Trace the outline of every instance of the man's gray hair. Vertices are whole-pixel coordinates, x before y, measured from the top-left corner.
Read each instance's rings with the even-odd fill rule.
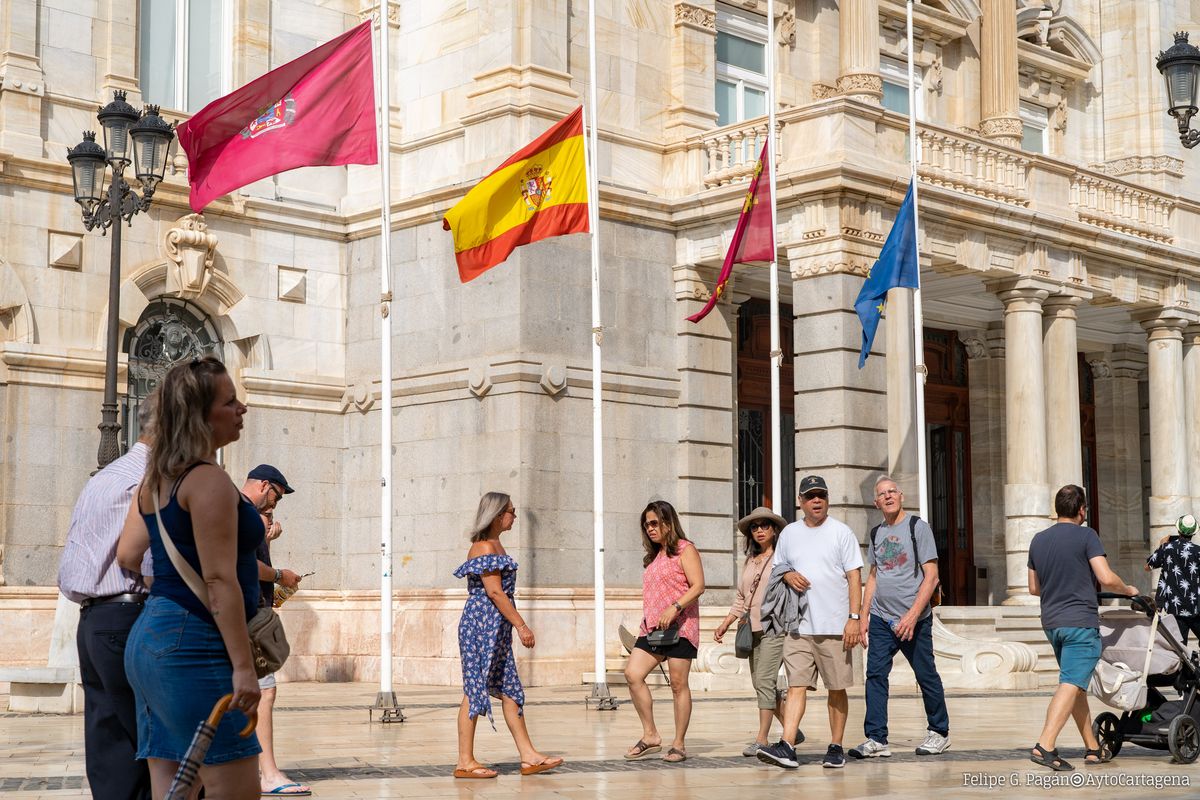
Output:
[[[873,487],[877,489],[880,484],[884,482],[890,482],[894,484],[899,488],[899,483],[893,478],[889,475],[885,474],[877,478]]]
[[[138,434],[141,439],[153,440],[155,433],[155,421],[158,405],[159,393],[157,388],[140,401],[137,411]]]

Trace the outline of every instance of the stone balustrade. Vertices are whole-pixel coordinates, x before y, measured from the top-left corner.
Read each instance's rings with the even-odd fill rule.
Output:
[[[1028,174],[1031,162],[1017,151],[992,144],[981,139],[928,126],[922,125],[918,135],[922,153],[918,171],[920,179],[930,184],[996,201],[1022,206],[1028,205]]]
[[[1118,180],[1079,169],[1071,178],[1070,191],[1070,204],[1082,222],[1169,245],[1174,239],[1171,227],[1171,215],[1176,203],[1168,197]]]
[[[768,129],[767,117],[762,117],[711,131],[698,140],[703,153],[703,184],[706,189],[748,179],[753,171],[759,155],[764,145]],[[777,165],[779,162],[779,137],[777,124],[775,151]]]

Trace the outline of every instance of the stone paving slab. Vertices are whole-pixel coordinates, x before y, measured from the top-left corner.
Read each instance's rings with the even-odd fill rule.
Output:
[[[1029,763],[1025,749],[1039,733],[1049,693],[950,695],[953,749],[938,757],[917,757],[912,750],[925,734],[920,699],[910,694],[894,697],[891,704],[892,758],[848,763],[843,771],[819,767],[828,737],[824,697],[810,697],[798,770],[784,771],[738,755],[756,726],[757,711],[750,693],[697,693],[688,741],[689,760],[673,765],[654,758],[627,762],[621,754],[641,734],[636,715],[626,699],[614,713],[585,707],[586,686],[529,689],[527,719],[534,741],[546,752],[563,755],[568,762],[554,773],[520,777],[512,742],[500,718],[495,732],[484,718],[477,730],[477,756],[501,772],[497,780],[465,781],[450,778],[455,758],[456,690],[443,687],[396,687],[407,721],[397,724],[368,723],[367,709],[378,687],[364,684],[281,684],[277,713],[277,758],[293,779],[314,785],[314,796],[334,800],[365,798],[443,798],[505,800],[592,800],[596,798],[672,800],[731,800],[744,791],[793,789],[841,800],[881,797],[915,800],[936,797],[1046,798],[1056,796],[1200,797],[1200,765],[1173,764],[1168,753],[1127,745],[1113,763],[1085,769],[1077,732],[1065,732],[1059,743],[1064,757],[1077,763],[1077,773],[1052,773]],[[83,772],[82,717],[7,714],[0,718],[0,800],[60,800],[89,797]],[[862,698],[860,689],[852,692],[848,747],[861,741]],[[666,688],[655,691],[657,717],[663,737],[671,736],[670,693]]]

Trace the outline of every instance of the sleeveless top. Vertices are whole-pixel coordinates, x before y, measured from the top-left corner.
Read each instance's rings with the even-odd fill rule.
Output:
[[[245,617],[247,621],[257,613],[260,595],[256,551],[266,534],[258,510],[244,496],[240,495],[237,510],[237,542],[236,573],[243,600]],[[149,595],[166,597],[195,615],[214,625],[215,621],[210,612],[193,592],[175,568],[163,545],[155,514],[141,513],[150,536],[150,544],[155,574]],[[167,504],[159,511],[174,545],[186,562],[203,578],[203,574],[196,546],[191,515],[178,504],[177,492],[183,480],[200,462],[187,468],[174,484]]]
[[[660,549],[654,560],[645,568],[643,576],[643,616],[641,634],[646,635],[657,626],[657,622],[662,613],[690,589],[681,561],[682,552],[694,545],[689,541],[680,539],[675,557],[669,557],[664,549]],[[672,624],[680,629],[680,636],[699,648],[699,604],[698,600],[685,607]]]

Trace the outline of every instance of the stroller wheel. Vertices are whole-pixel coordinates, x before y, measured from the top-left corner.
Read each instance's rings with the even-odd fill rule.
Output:
[[[1093,724],[1093,732],[1101,745],[1101,749],[1107,751],[1109,757],[1115,757],[1121,749],[1123,741],[1120,731],[1120,718],[1110,712],[1104,712],[1096,717]]]
[[[1189,715],[1181,714],[1171,721],[1168,731],[1168,746],[1171,753],[1177,762],[1184,763],[1194,763],[1200,755],[1200,732],[1195,721]]]

